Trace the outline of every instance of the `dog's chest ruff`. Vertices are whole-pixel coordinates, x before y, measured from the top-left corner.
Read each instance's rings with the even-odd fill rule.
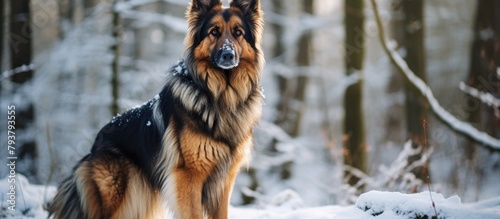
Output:
[[[190,119],[194,126],[214,138],[226,143],[231,147],[235,147],[251,135],[253,127],[260,117],[263,99],[262,89],[258,87],[250,92],[249,95],[234,107],[227,107],[228,104],[216,99],[207,88],[207,86],[203,86],[202,81],[194,78],[196,74],[191,73],[186,66],[186,62],[182,60],[173,66],[167,80],[170,84],[173,100],[182,106],[183,110]]]

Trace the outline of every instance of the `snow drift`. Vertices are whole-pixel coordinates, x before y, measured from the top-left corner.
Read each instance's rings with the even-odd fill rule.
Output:
[[[306,218],[315,219],[339,219],[343,218],[358,219],[374,218],[381,219],[403,219],[426,218],[434,218],[437,212],[437,218],[472,219],[500,219],[500,197],[476,203],[466,204],[461,203],[460,197],[456,196],[445,198],[443,194],[424,192],[413,194],[405,194],[394,192],[371,191],[363,194],[359,197],[355,205],[345,206],[339,206],[307,207],[298,194],[291,190],[286,190],[276,195],[266,206],[258,208],[252,207],[231,207],[229,218],[236,219],[302,219]],[[2,210],[0,218],[47,218],[46,206],[55,194],[56,188],[52,186],[34,185],[29,183],[25,176],[17,174],[13,184],[6,177],[0,180],[0,191],[2,195]],[[13,204],[8,202],[7,194],[11,185],[16,186],[15,208],[8,209]],[[435,212],[431,202],[435,203],[436,210]]]

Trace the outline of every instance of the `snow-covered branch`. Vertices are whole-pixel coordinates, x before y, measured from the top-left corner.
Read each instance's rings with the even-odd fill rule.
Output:
[[[495,150],[500,150],[500,140],[493,137],[484,132],[478,130],[469,124],[458,119],[442,107],[434,96],[432,91],[428,85],[422,80],[414,74],[407,64],[394,48],[390,47],[385,35],[381,19],[379,15],[377,4],[375,0],[371,0],[375,18],[379,32],[379,37],[382,45],[385,51],[388,55],[390,59],[410,82],[415,86],[429,104],[434,113],[443,121],[453,129],[458,132],[463,134],[480,143],[484,144],[488,147]]]
[[[494,109],[500,108],[500,100],[489,93],[483,92],[473,87],[471,87],[467,85],[463,82],[462,81],[459,85],[460,89],[467,94],[478,99],[483,103],[491,107],[496,108]]]
[[[9,70],[5,71],[1,74],[0,81],[1,81],[8,78],[13,76],[13,75],[29,71],[34,70],[34,65],[32,62],[31,64],[19,66],[19,67]]]

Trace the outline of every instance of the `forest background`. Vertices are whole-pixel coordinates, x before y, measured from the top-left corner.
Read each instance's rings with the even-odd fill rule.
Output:
[[[458,195],[465,201],[477,201],[500,195],[500,145],[482,140],[485,133],[496,139],[500,137],[500,2],[493,0],[447,0],[433,1],[411,0],[379,0],[379,13],[390,48],[394,48],[408,65],[409,69],[429,86],[442,107],[459,120],[484,133],[463,131],[463,124],[445,121],[414,85],[415,81],[407,79],[387,55],[379,40],[379,32],[370,1],[358,0],[335,1],[317,0],[271,0],[262,2],[266,21],[263,44],[266,61],[262,82],[266,98],[263,117],[255,131],[255,146],[251,166],[239,175],[232,199],[234,205],[265,205],[273,196],[286,189],[295,190],[308,206],[353,203],[361,192],[375,189],[409,193],[423,191],[431,186],[434,191],[449,195]],[[79,159],[87,154],[99,129],[118,113],[147,101],[162,88],[168,68],[183,56],[183,37],[187,28],[184,15],[188,0],[49,0],[43,1],[11,0],[0,2],[0,81],[0,133],[8,133],[8,105],[16,107],[16,170],[27,177],[31,183],[55,185],[68,175]],[[0,165],[0,178],[9,175],[8,166]],[[0,163],[7,163],[6,149],[2,145]],[[0,134],[0,143],[8,142],[7,134]]]

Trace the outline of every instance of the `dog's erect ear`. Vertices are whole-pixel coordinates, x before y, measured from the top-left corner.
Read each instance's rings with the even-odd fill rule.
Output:
[[[191,13],[204,13],[209,11],[214,7],[217,5],[222,5],[222,0],[191,0],[191,4],[189,8]]]
[[[255,14],[260,12],[260,0],[232,0],[230,4],[230,7],[235,7],[239,9],[243,12],[245,16],[251,17]]]

